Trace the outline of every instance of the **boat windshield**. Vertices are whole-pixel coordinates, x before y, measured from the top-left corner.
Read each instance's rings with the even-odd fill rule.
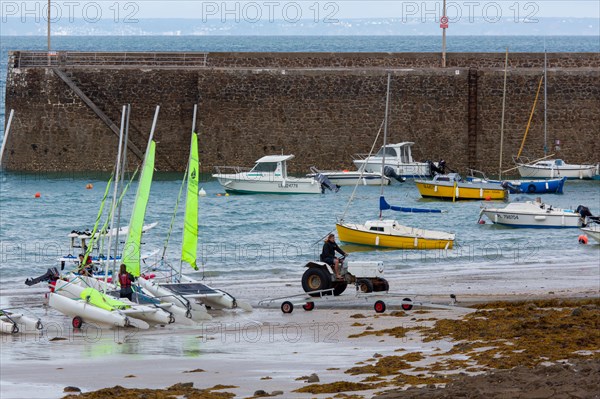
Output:
[[[395,149],[390,147],[384,147],[379,150],[379,151],[376,155],[376,156],[381,157],[384,155],[384,151],[386,157],[392,157],[396,158],[397,157],[397,153]]]
[[[278,163],[276,162],[260,162],[262,163],[257,163],[251,171],[252,172],[275,172],[277,168]]]

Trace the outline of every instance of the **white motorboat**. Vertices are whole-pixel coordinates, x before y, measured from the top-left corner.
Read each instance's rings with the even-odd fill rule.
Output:
[[[526,163],[517,163],[519,173],[522,177],[533,178],[545,178],[547,179],[565,177],[569,179],[591,179],[600,173],[599,169],[599,165],[583,164],[568,164],[560,159],[547,159],[530,164]]]
[[[324,176],[333,184],[339,186],[356,186],[354,185],[374,186],[389,185],[391,181],[388,177],[382,176],[381,173],[375,172],[366,172],[345,170],[339,171],[324,171],[311,167],[311,173],[306,175],[307,177],[316,178],[320,175]]]
[[[582,220],[581,215],[574,210],[569,209],[555,208],[551,205],[546,204],[539,201],[527,201],[525,202],[516,202],[508,204],[505,208],[483,208],[480,213],[480,219],[483,214],[494,223],[514,227],[539,228],[576,228],[582,226]]]
[[[376,155],[370,156],[356,153],[354,163],[359,170],[364,167],[366,172],[374,172],[383,173],[382,161],[385,152],[385,167],[391,167],[396,174],[401,177],[406,178],[429,176],[430,172],[430,165],[426,162],[417,162],[413,160],[411,148],[414,144],[413,142],[400,142],[402,143],[383,145]]]
[[[580,230],[582,231],[588,236],[596,241],[600,243],[600,224],[594,223],[596,224],[592,224],[585,227],[581,227]]]
[[[322,184],[314,178],[300,178],[288,176],[287,171],[287,161],[295,157],[293,155],[271,155],[260,158],[252,169],[245,169],[237,167],[216,166],[217,173],[213,175],[224,188],[227,192],[239,194],[319,194],[323,192]],[[233,173],[221,173],[221,170],[233,169]]]

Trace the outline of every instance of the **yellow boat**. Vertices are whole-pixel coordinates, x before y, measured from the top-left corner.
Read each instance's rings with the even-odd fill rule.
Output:
[[[471,182],[463,181],[459,174],[453,173],[443,175],[437,175],[431,180],[415,180],[415,183],[422,197],[430,197],[451,200],[508,200],[508,190],[496,184],[481,182]]]
[[[342,242],[388,248],[429,250],[442,249],[452,249],[455,235],[451,233],[408,227],[400,224],[394,220],[373,220],[367,221],[363,224],[337,223],[336,227],[339,238]]]

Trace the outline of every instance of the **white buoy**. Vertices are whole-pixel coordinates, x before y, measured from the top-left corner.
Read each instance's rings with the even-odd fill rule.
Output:
[[[198,196],[205,197],[207,195],[206,191],[201,187],[198,194],[200,195]]]

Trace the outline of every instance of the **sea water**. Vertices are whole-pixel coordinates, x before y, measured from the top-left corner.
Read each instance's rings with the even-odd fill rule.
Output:
[[[380,191],[378,187],[359,187],[347,213],[343,215],[353,187],[344,187],[337,193],[330,192],[320,195],[226,195],[219,184],[206,176],[200,184],[208,194],[199,201],[199,272],[183,267],[185,271],[197,277],[209,277],[213,280],[242,279],[300,279],[305,262],[318,259],[324,236],[335,229],[335,223],[341,216],[348,222],[362,222],[379,218],[378,206]],[[387,273],[423,273],[435,278],[448,273],[475,273],[479,270],[496,270],[520,268],[526,273],[528,267],[538,268],[542,265],[562,265],[566,268],[600,263],[600,244],[580,245],[577,238],[582,233],[577,229],[521,229],[478,223],[481,206],[503,207],[505,203],[482,201],[457,202],[426,200],[421,198],[413,181],[386,187],[385,194],[388,203],[410,207],[423,207],[444,210],[442,214],[414,214],[385,211],[384,218],[395,219],[408,226],[456,233],[455,247],[451,250],[389,250],[353,245],[342,246],[350,255],[350,260],[384,261]],[[0,270],[4,289],[22,287],[24,278],[41,274],[49,267],[58,266],[58,257],[71,253],[75,255],[81,250],[70,248],[67,234],[74,230],[92,229],[106,184],[107,176],[78,174],[65,175],[2,173],[0,189],[0,236],[1,254]],[[157,173],[153,183],[145,223],[159,222],[158,226],[143,235],[143,252],[151,253],[164,247],[182,178],[172,173]],[[543,201],[556,207],[576,207],[580,204],[587,205],[595,215],[600,213],[600,185],[598,181],[566,181],[564,195],[542,195]],[[178,267],[183,221],[181,205],[166,252],[168,260]],[[128,225],[135,189],[134,183],[122,203],[121,225]],[[150,258],[145,266],[150,266],[156,258]]]
[[[347,214],[343,215],[352,190],[346,186],[337,194],[285,196],[266,195],[244,196],[226,196],[218,183],[205,174],[202,184],[208,195],[200,199],[199,212],[200,223],[199,248],[201,271],[195,273],[196,277],[208,276],[215,280],[279,278],[300,278],[305,263],[318,257],[324,236],[335,229],[335,223],[342,215],[347,222],[358,222],[378,218],[379,187],[359,187]],[[455,248],[447,251],[379,250],[358,246],[344,246],[354,260],[384,260],[387,273],[420,273],[434,279],[446,273],[475,273],[479,270],[527,269],[548,264],[558,264],[568,268],[578,265],[600,264],[600,245],[578,245],[579,229],[518,229],[477,223],[481,206],[504,206],[504,203],[466,202],[441,202],[421,199],[413,181],[386,187],[385,196],[394,205],[437,208],[447,212],[440,214],[392,214],[389,210],[382,216],[399,220],[403,225],[456,233]],[[0,276],[4,289],[21,288],[26,277],[42,274],[48,267],[57,266],[59,257],[80,250],[70,248],[67,234],[73,230],[92,229],[108,177],[100,174],[32,174],[0,172]],[[211,37],[55,37],[54,49],[81,51],[414,51],[438,51],[439,37]],[[468,36],[452,38],[448,51],[502,51],[508,46],[514,51],[541,52],[546,42],[548,51],[600,51],[600,45],[595,37],[532,37],[518,36],[473,38]],[[145,234],[143,251],[150,252],[161,249],[167,235],[181,181],[179,174],[156,173],[145,222],[159,222],[159,226]],[[600,182],[567,181],[564,195],[543,195],[543,201],[556,207],[576,207],[580,204],[588,206],[594,214],[600,214]],[[4,118],[4,91],[8,50],[44,50],[45,37],[2,37],[0,52],[0,82],[1,88],[0,121]],[[179,256],[183,220],[180,212],[176,218],[166,256],[173,261]],[[121,225],[128,224],[135,188],[135,183],[123,202]],[[94,189],[85,189],[90,182]]]

